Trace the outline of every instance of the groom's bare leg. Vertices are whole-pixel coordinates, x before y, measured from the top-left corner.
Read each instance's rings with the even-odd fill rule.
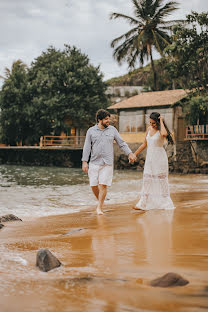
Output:
[[[95,195],[98,200],[99,200],[99,190],[98,186],[91,186],[92,191],[94,195]]]
[[[99,202],[97,208],[97,214],[102,215],[103,213],[102,209],[103,205],[107,192],[107,185],[104,185],[100,184],[99,187],[99,193],[98,198]]]

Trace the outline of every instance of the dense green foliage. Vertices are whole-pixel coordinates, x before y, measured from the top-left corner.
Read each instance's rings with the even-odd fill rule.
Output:
[[[134,68],[136,63],[139,61],[143,65],[145,58],[150,60],[153,73],[153,89],[158,90],[156,70],[154,64],[152,52],[155,48],[162,56],[165,47],[172,42],[169,33],[171,27],[178,21],[167,21],[165,20],[171,13],[177,9],[178,2],[170,1],[164,4],[164,0],[131,0],[134,8],[134,17],[133,17],[118,13],[111,13],[111,19],[116,19],[120,18],[125,20],[133,27],[127,32],[112,41],[111,45],[114,50],[114,56],[118,63],[124,61],[128,62],[129,68]]]
[[[186,116],[187,123],[192,125],[201,124],[199,125],[208,124],[208,96],[192,96],[184,106],[184,109]]]
[[[185,25],[179,25],[174,28],[173,39],[172,44],[168,46],[166,50],[170,56],[169,60],[167,64],[167,70],[169,71],[170,75],[173,80],[177,80],[181,87],[185,89],[193,90],[198,93],[207,93],[208,89],[208,20],[208,13],[203,13],[191,12],[193,14],[187,15],[187,19]]]
[[[2,90],[0,93],[0,103],[1,113],[0,117],[1,133],[1,139],[3,143],[14,145],[18,142],[24,140],[27,135],[29,129],[28,124],[26,120],[26,113],[28,109],[28,103],[27,80],[27,76],[28,70],[26,66],[19,60],[13,63],[11,71],[7,68],[6,71],[6,75]]]
[[[59,135],[61,131],[66,130],[66,120],[70,120],[73,126],[83,128],[94,122],[95,118],[95,112],[100,108],[106,108],[108,101],[105,94],[106,84],[102,82],[103,77],[99,68],[91,65],[87,56],[83,54],[76,47],[65,46],[65,50],[61,51],[51,47],[45,52],[44,52],[32,63],[30,68],[26,69],[22,63],[14,67],[10,74],[5,78],[2,90],[0,93],[1,121],[3,137],[3,141],[7,144],[15,144],[20,141],[24,144],[33,144],[39,142],[40,136],[45,135]]]
[[[189,96],[184,104],[184,109],[186,113],[186,118],[189,124],[201,124],[208,123],[208,45],[208,13],[202,12],[204,13],[191,12],[193,13],[187,16],[186,23],[183,25],[179,25],[174,29],[173,38],[173,43],[167,47],[166,51],[167,51],[170,57],[167,63],[166,68],[172,80],[179,82],[180,87],[189,90]]]

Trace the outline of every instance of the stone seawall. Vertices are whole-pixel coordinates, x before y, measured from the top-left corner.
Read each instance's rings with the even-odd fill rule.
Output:
[[[81,167],[81,160],[82,150],[74,150],[63,148],[57,149],[51,148],[27,147],[2,147],[0,150],[0,164],[13,164],[24,165],[47,166],[51,166],[74,167]]]
[[[73,167],[81,168],[81,164],[82,150],[73,150],[65,148],[50,148],[28,147],[0,147],[0,164],[34,165],[35,166],[50,166]],[[169,144],[166,149],[169,163],[169,172],[190,173],[199,173],[208,174],[208,141],[204,141],[192,142],[184,141],[173,146]],[[114,144],[114,169],[129,169],[142,171],[144,167],[146,152],[146,150],[139,155],[137,161],[133,164],[129,164],[127,156],[122,151],[117,144]],[[133,152],[142,144],[128,143],[129,146]]]
[[[208,162],[208,140],[203,140],[205,141],[196,141],[192,143],[193,147],[193,148],[198,156],[198,162],[202,164],[206,162],[207,164]]]

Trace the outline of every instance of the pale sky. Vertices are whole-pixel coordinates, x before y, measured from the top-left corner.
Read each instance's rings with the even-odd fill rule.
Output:
[[[119,66],[112,56],[113,50],[110,46],[110,42],[116,37],[126,32],[129,28],[128,24],[120,20],[109,20],[110,13],[117,12],[127,14],[133,16],[132,9],[131,0],[0,0],[0,28],[1,32],[0,39],[0,75],[4,75],[4,67],[10,67],[15,60],[20,59],[28,65],[37,57],[51,45],[58,49],[63,49],[65,44],[74,45],[89,56],[91,63],[96,66],[100,65],[102,71],[105,79],[117,76],[122,75],[128,72],[127,65]],[[179,8],[170,19],[179,19],[183,18],[193,10],[199,12],[208,11],[208,0],[179,0]]]

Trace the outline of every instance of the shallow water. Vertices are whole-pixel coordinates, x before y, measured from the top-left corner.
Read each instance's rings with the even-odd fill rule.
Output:
[[[88,177],[80,169],[52,167],[36,167],[22,166],[0,165],[0,215],[11,213],[16,214],[20,217],[41,216],[76,212],[96,204],[96,200],[92,194],[88,182]],[[107,202],[110,204],[119,203],[127,203],[138,199],[139,193],[141,189],[142,179],[142,172],[117,170],[114,173],[113,185],[108,190]],[[169,180],[171,193],[192,191],[192,189],[202,191],[207,190],[208,184],[208,177],[205,175],[170,175]]]

